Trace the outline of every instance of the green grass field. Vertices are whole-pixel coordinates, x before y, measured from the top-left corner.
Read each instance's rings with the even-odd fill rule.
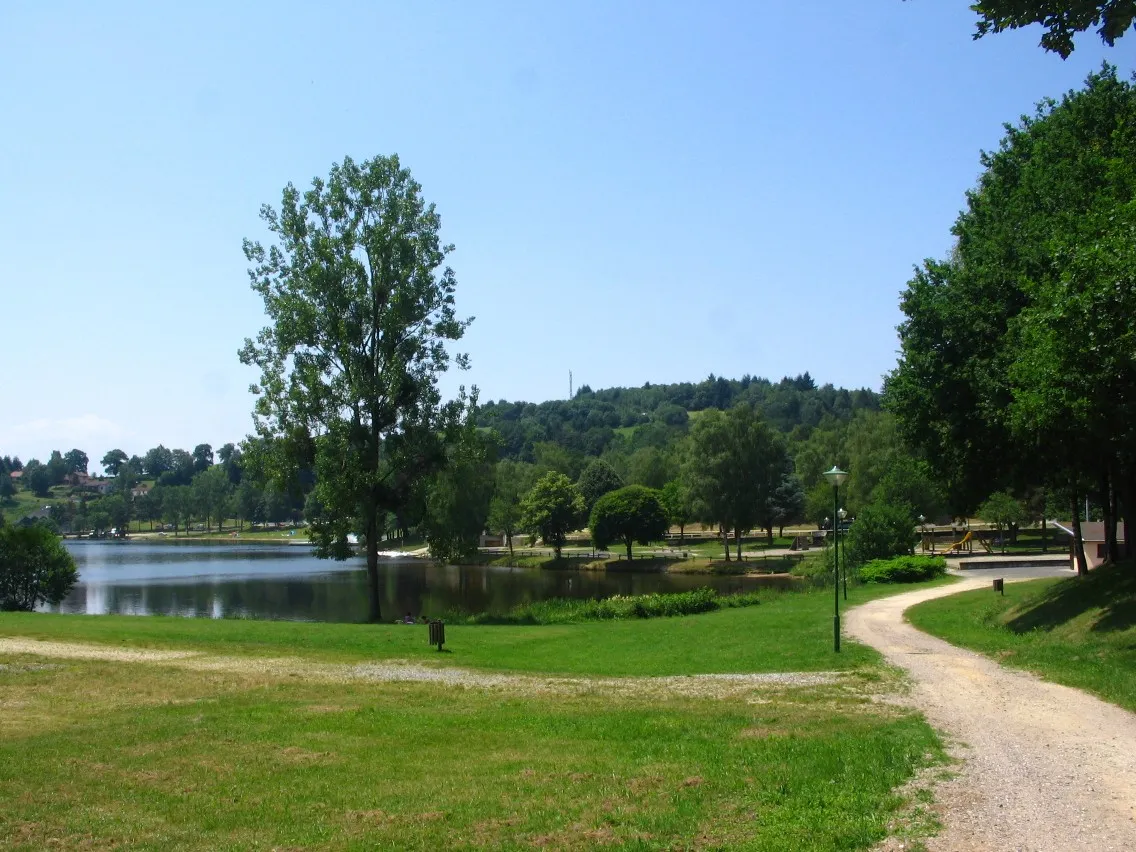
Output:
[[[921,809],[927,789],[895,790],[943,758],[938,741],[921,717],[870,697],[897,689],[896,678],[870,649],[847,642],[839,657],[831,651],[831,598],[825,593],[772,595],[758,606],[683,617],[536,627],[448,627],[446,654],[428,648],[424,627],[313,624],[136,617],[0,614],[0,635],[138,648],[196,649],[226,663],[219,667],[46,658],[0,651],[0,846],[13,849],[74,848],[200,849],[703,848],[771,850],[868,849],[894,830],[917,841],[929,828]],[[322,661],[346,663],[386,659],[576,677],[574,692],[308,679],[305,666]],[[578,678],[747,671],[849,671],[837,684],[736,690],[690,697],[656,687],[644,694],[589,686]],[[266,656],[299,658],[290,675],[256,662]],[[856,602],[893,590],[854,589]]]
[[[907,616],[916,627],[955,643],[989,655],[1005,664],[1029,670],[1050,680],[1086,690],[1136,712],[1136,565],[1131,562],[1098,569],[1085,578],[1050,579],[1006,584],[1004,598],[984,589],[927,602],[908,610]]]

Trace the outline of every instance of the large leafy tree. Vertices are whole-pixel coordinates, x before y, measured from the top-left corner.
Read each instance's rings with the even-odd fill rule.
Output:
[[[117,475],[119,466],[128,461],[129,457],[125,452],[120,449],[112,449],[105,454],[101,461],[101,465],[107,475],[113,476]]]
[[[646,545],[663,538],[669,526],[668,519],[659,499],[659,492],[641,485],[631,485],[603,495],[596,503],[590,515],[589,527],[595,546],[606,549],[613,541],[620,541],[625,545],[628,563],[633,559],[633,543]]]
[[[274,475],[282,480],[306,465],[315,471],[317,498],[325,510],[310,532],[320,557],[346,558],[348,532],[362,531],[366,542],[370,620],[379,621],[378,546],[384,518],[409,502],[423,478],[446,463],[446,444],[454,440],[467,413],[464,396],[443,405],[436,379],[451,362],[446,343],[460,339],[470,321],[459,319],[454,309],[455,274],[443,264],[452,247],[440,243],[440,215],[422,197],[421,189],[395,155],[357,162],[347,158],[303,193],[290,184],[284,190],[280,210],[264,205],[260,214],[276,241],[268,246],[246,240],[244,244],[253,289],[262,297],[271,324],[241,349],[241,361],[261,367],[255,412],[258,430],[272,449]]]
[[[998,151],[982,155],[985,171],[954,226],[958,246],[949,261],[925,261],[904,293],[900,364],[886,383],[887,404],[897,413],[901,435],[921,450],[945,487],[950,509],[957,514],[970,513],[989,493],[1009,487],[1021,494],[1038,485],[1063,490],[1075,502],[1087,489],[1096,492],[1106,515],[1106,530],[1114,537],[1113,515],[1122,511],[1128,519],[1136,505],[1136,443],[1133,426],[1136,374],[1129,355],[1136,335],[1136,306],[1132,297],[1133,239],[1136,217],[1136,89],[1108,66],[1060,101],[1044,101],[1034,115],[1009,128]]]
[[[1047,51],[1056,52],[1066,59],[1074,50],[1073,36],[1094,27],[1103,41],[1111,46],[1132,27],[1136,14],[1136,0],[980,0],[970,7],[979,14],[980,18],[975,35],[976,39],[988,34],[1039,24],[1046,28],[1040,43]]]
[[[68,473],[79,473],[86,474],[88,469],[89,459],[86,453],[74,447],[63,456]]]
[[[780,483],[787,467],[787,456],[782,441],[751,407],[743,404],[725,413],[717,410],[706,411],[696,422],[691,432],[691,446],[686,468],[686,477],[697,505],[701,506],[704,519],[720,526],[724,532],[733,531],[739,559],[742,534],[756,525],[766,511],[767,503]],[[728,539],[724,543],[726,560],[730,558]]]
[[[146,474],[155,479],[174,468],[174,462],[173,453],[163,445],[159,445],[148,450],[143,458],[143,467]]]
[[[577,486],[564,474],[552,471],[540,478],[522,502],[521,527],[539,533],[544,543],[553,547],[556,559],[560,559],[567,533],[579,529],[586,516],[584,500]]]

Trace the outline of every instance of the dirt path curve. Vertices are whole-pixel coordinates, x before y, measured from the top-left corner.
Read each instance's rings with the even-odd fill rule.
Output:
[[[986,580],[966,580],[956,585],[916,591],[878,600],[848,611],[845,623],[846,634],[881,651],[890,662],[905,669],[914,681],[912,700],[936,728],[947,735],[949,750],[963,762],[959,776],[938,786],[937,795],[945,830],[928,844],[929,849],[956,852],[1016,850],[1066,852],[1077,850],[1136,850],[1136,715],[1074,689],[1044,682],[1030,674],[1003,668],[989,659],[920,632],[903,620],[903,611],[916,603],[970,589],[989,586]]]
[[[318,662],[296,657],[279,658],[217,655],[197,651],[134,649],[103,645],[59,642],[10,637],[0,639],[0,655],[33,655],[39,657],[163,665],[198,671],[218,671],[278,678],[294,678],[345,683],[354,681],[431,683],[444,686],[502,690],[518,694],[604,694],[634,696],[684,695],[689,697],[722,698],[751,694],[756,691],[837,684],[842,676],[837,672],[802,672],[680,675],[651,677],[603,677],[518,674],[419,664],[404,660],[391,659],[377,662],[345,663]]]

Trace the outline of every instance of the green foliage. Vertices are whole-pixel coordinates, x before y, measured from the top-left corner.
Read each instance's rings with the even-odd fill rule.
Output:
[[[66,596],[78,579],[78,572],[73,559],[58,536],[44,525],[37,524],[26,527],[0,527],[0,611],[33,611],[40,602],[56,604]]]
[[[679,475],[679,466],[670,453],[656,446],[638,448],[627,460],[627,476],[629,484],[636,484],[657,490]]]
[[[633,560],[632,547],[635,542],[645,545],[663,538],[669,526],[668,520],[659,500],[659,492],[640,485],[631,485],[606,494],[599,498],[590,514],[589,527],[593,540],[598,548],[605,549],[615,541],[622,541],[626,548],[628,561]]]
[[[585,516],[584,500],[578,489],[565,474],[550,471],[540,478],[522,501],[521,512],[521,527],[540,535],[544,542],[555,549],[556,559],[560,557],[567,533],[579,529]]]
[[[867,562],[859,567],[858,575],[862,583],[908,583],[928,581],[946,574],[946,561],[943,557],[910,555],[894,557],[889,559],[875,559]]]
[[[756,525],[769,511],[769,501],[787,470],[789,461],[782,441],[751,408],[741,405],[725,413],[712,410],[699,417],[691,431],[691,449],[684,474],[690,485],[694,502],[703,520],[720,525],[725,530],[733,530],[736,536]]]
[[[0,473],[0,502],[8,502],[12,501],[16,493],[16,487],[9,473]]]
[[[47,467],[35,459],[30,459],[24,467],[21,481],[36,497],[46,497],[50,496],[51,478]]]
[[[120,449],[112,449],[105,454],[100,463],[105,473],[110,476],[117,475],[119,467],[130,459],[125,452]]]
[[[692,520],[693,508],[692,497],[689,488],[681,478],[677,478],[664,485],[659,495],[659,499],[667,518],[669,525],[680,527],[680,535],[686,525]]]
[[[601,459],[595,459],[587,464],[580,476],[577,485],[584,500],[585,510],[589,514],[599,498],[608,493],[623,487],[624,481],[608,462]]]
[[[471,616],[453,615],[446,620],[469,624],[564,624],[597,621],[683,616],[723,609],[758,605],[761,601],[760,593],[741,593],[734,595],[722,595],[710,588],[705,587],[687,592],[622,596],[618,595],[598,600],[582,599],[552,599],[519,605],[504,615],[479,614]]]
[[[904,504],[898,505],[877,502],[861,509],[848,531],[844,540],[845,552],[849,565],[858,566],[873,560],[890,558],[895,556],[912,554],[917,537],[914,527],[915,522],[911,508]]]
[[[86,453],[76,448],[74,448],[64,454],[63,459],[67,473],[74,473],[76,472],[86,474],[88,469],[89,459]]]
[[[367,547],[370,618],[379,621],[378,544],[387,514],[405,510],[427,476],[446,464],[446,446],[455,440],[473,407],[464,394],[443,405],[436,381],[451,361],[446,345],[461,338],[470,321],[458,319],[455,309],[456,276],[444,263],[452,248],[440,242],[440,216],[422,198],[420,186],[394,155],[356,163],[349,158],[333,166],[327,180],[316,178],[304,194],[290,184],[284,190],[279,212],[266,204],[260,214],[277,241],[268,247],[246,240],[244,244],[253,289],[263,298],[271,324],[241,349],[241,361],[261,368],[256,409],[258,431],[265,442],[273,478],[282,485],[293,483],[300,468],[315,470],[317,498],[326,512],[309,532],[320,557],[348,557],[347,534],[362,531]]]
[[[950,260],[926,261],[909,284],[901,302],[906,319],[900,326],[901,361],[885,385],[887,404],[898,415],[902,435],[930,461],[954,513],[970,513],[992,491],[1009,487],[1022,492],[1039,485],[1082,489],[1085,471],[1113,470],[1115,483],[1130,482],[1136,376],[1129,353],[1136,334],[1136,300],[1132,283],[1136,217],[1136,88],[1107,67],[1089,77],[1083,89],[1040,103],[1035,114],[1008,128],[999,150],[982,155],[985,170],[953,228],[958,243]]]
[[[494,434],[480,434],[470,421],[459,438],[447,448],[447,464],[427,481],[425,499],[426,509],[422,524],[432,557],[442,562],[456,563],[477,552],[480,535],[485,531],[495,485],[494,465],[497,449]]]
[[[1095,27],[1103,42],[1110,47],[1131,28],[1136,17],[1136,4],[1130,0],[979,0],[970,7],[981,16],[974,38],[978,39],[985,35],[1040,24],[1045,28],[1039,44],[1046,50],[1057,53],[1066,59],[1074,50],[1073,36]]]
[[[504,533],[511,554],[513,550],[513,535],[520,529],[523,497],[532,489],[535,478],[535,470],[532,465],[505,458],[497,463],[494,473],[495,483],[486,524],[490,531]]]
[[[1025,522],[1028,516],[1026,509],[1020,501],[1007,492],[997,492],[989,497],[977,510],[978,517],[989,523],[993,523],[1001,533],[1013,526],[1017,526]],[[1006,551],[1006,536],[1002,535],[1002,553]]]

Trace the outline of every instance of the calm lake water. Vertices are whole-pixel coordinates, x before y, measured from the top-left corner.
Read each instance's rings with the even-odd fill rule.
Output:
[[[232,617],[326,621],[363,621],[366,616],[365,559],[357,558],[341,563],[317,559],[307,547],[293,546],[67,541],[66,546],[78,562],[80,583],[54,611],[91,614],[156,614],[219,618]],[[382,559],[379,570],[384,618],[392,620],[404,614],[439,616],[454,610],[501,613],[521,603],[558,597],[597,598],[614,595],[683,591],[709,585],[725,593],[747,590],[769,582],[750,578],[648,573],[615,573],[434,565],[424,560]]]

